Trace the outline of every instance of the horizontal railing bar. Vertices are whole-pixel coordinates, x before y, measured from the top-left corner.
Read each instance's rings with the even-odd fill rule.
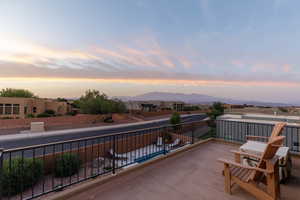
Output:
[[[155,127],[140,129],[133,130],[131,131],[127,131],[116,133],[107,134],[98,136],[87,137],[79,138],[81,139],[68,140],[60,142],[56,142],[44,144],[21,147],[9,149],[5,149],[3,152],[5,153],[10,152],[12,153],[18,151],[23,151],[30,150],[36,148],[42,148],[54,145],[58,145],[75,142],[79,142],[89,140],[104,138],[108,138],[112,136],[117,136],[135,133],[138,132],[155,130],[156,129],[169,128],[174,126],[185,125],[195,124],[201,122],[205,122],[205,120],[199,120],[201,121],[196,121],[183,123],[172,125],[164,125]]]
[[[219,121],[229,122],[238,123],[245,123],[255,125],[263,125],[271,126],[275,125],[271,123],[267,123],[251,122],[241,121],[237,121],[222,119],[219,119],[215,121]],[[300,124],[298,125],[286,125],[286,127],[296,128],[300,128]],[[278,123],[283,121],[274,121],[274,123]],[[286,123],[288,123],[287,121]]]
[[[243,143],[246,142],[246,135],[263,136],[267,137],[271,135],[274,126],[276,122],[272,124],[270,123],[249,122],[245,121],[238,121],[222,119],[218,119],[216,122],[216,126],[217,130],[216,131],[217,137],[226,140]],[[300,145],[299,147],[300,139],[300,126],[293,125],[289,125],[285,126],[282,134],[286,135],[285,146],[289,147],[291,152],[294,153],[299,154],[300,150]]]

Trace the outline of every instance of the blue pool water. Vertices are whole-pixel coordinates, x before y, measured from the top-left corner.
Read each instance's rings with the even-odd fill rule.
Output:
[[[153,158],[162,154],[168,153],[170,151],[166,150],[163,150],[159,151],[149,154],[145,156],[140,157],[135,159],[134,161],[138,163],[141,163]]]

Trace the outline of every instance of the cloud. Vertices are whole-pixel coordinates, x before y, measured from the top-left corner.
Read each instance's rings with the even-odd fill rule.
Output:
[[[117,44],[109,48],[102,47],[97,45],[84,49],[60,49],[37,45],[27,41],[19,40],[18,46],[15,41],[11,41],[12,46],[1,46],[8,41],[0,40],[0,67],[1,71],[0,75],[0,79],[9,78],[35,78],[77,80],[106,81],[122,81],[150,83],[153,82],[164,84],[213,85],[219,84],[219,86],[237,85],[246,86],[247,84],[254,85],[262,84],[270,86],[279,83],[286,86],[295,86],[299,84],[298,73],[289,74],[292,70],[291,64],[278,64],[273,62],[245,60],[238,58],[223,62],[217,60],[194,54],[190,57],[186,56],[187,52],[181,53],[176,52],[163,47],[155,37],[149,36],[144,36],[131,41],[130,45],[122,44]],[[288,80],[285,75],[289,75]]]
[[[292,71],[292,66],[288,64],[284,64],[282,68],[283,72],[288,73]]]
[[[134,68],[144,68],[148,67],[164,69],[165,68],[182,68],[187,66],[191,67],[191,63],[188,58],[181,55],[180,56],[163,48],[154,37],[144,36],[133,41],[134,47],[130,47],[124,44],[119,44],[111,48],[105,48],[98,45],[82,50],[83,49],[64,49],[52,48],[39,45],[18,38],[16,39],[0,39],[0,61],[7,62],[11,62],[29,64],[35,65],[41,67],[48,67],[55,68],[64,65],[72,68],[83,67],[90,67],[90,64],[98,61],[112,65],[116,68]],[[140,39],[142,38],[147,40]]]
[[[133,83],[138,84],[161,84],[193,86],[217,86],[221,87],[228,86],[242,86],[246,87],[251,86],[265,86],[272,87],[276,86],[285,87],[300,87],[300,82],[292,78],[288,81],[273,80],[269,80],[264,76],[255,77],[231,76],[222,77],[222,76],[203,74],[197,74],[178,72],[167,73],[156,70],[125,70],[121,69],[105,70],[103,68],[97,68],[93,67],[80,69],[66,67],[62,67],[54,69],[39,67],[27,64],[4,63],[0,63],[1,74],[0,75],[0,80],[7,80],[11,79],[24,80],[48,80],[53,81],[57,80],[74,81],[107,82]],[[108,69],[110,66],[107,66]]]

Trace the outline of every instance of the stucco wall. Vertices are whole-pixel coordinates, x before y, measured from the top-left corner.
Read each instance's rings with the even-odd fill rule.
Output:
[[[103,116],[99,115],[80,115],[76,116],[66,116],[58,117],[40,118],[36,118],[18,119],[14,119],[0,120],[0,129],[24,128],[29,128],[32,121],[33,122],[44,122],[46,127],[53,126],[65,125],[74,124],[87,124],[97,122],[101,122],[103,118]]]

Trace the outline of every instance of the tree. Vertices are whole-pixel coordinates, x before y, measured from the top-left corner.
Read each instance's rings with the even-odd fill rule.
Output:
[[[34,95],[34,93],[28,90],[22,89],[6,88],[7,89],[2,89],[0,92],[0,97],[15,97],[32,98],[36,98],[38,97]]]
[[[278,107],[279,111],[286,113],[288,113],[288,109],[284,107]]]
[[[170,123],[173,125],[176,125],[181,123],[181,118],[179,113],[175,112],[174,112],[171,117],[170,119]]]
[[[212,106],[210,108],[210,112],[207,113],[208,116],[213,120],[214,120],[219,116],[224,114],[224,108],[222,103],[220,102],[214,102]]]
[[[176,131],[180,130],[181,126],[180,124],[181,122],[181,117],[179,113],[175,112],[174,112],[171,117],[170,120],[170,122],[173,126],[174,131]]]
[[[207,136],[210,137],[215,137],[216,133],[216,124],[215,119],[216,121],[217,117],[224,114],[224,110],[223,103],[219,102],[214,102],[212,106],[210,108],[210,112],[207,113],[211,120],[208,123],[208,127],[209,125],[210,129]]]
[[[85,94],[79,99],[74,102],[75,106],[79,108],[82,113],[87,114],[99,114],[118,113],[122,113],[126,111],[126,107],[124,103],[122,101],[114,99],[109,99],[106,95],[102,93],[102,95],[99,91],[93,90],[89,90],[85,92]]]

